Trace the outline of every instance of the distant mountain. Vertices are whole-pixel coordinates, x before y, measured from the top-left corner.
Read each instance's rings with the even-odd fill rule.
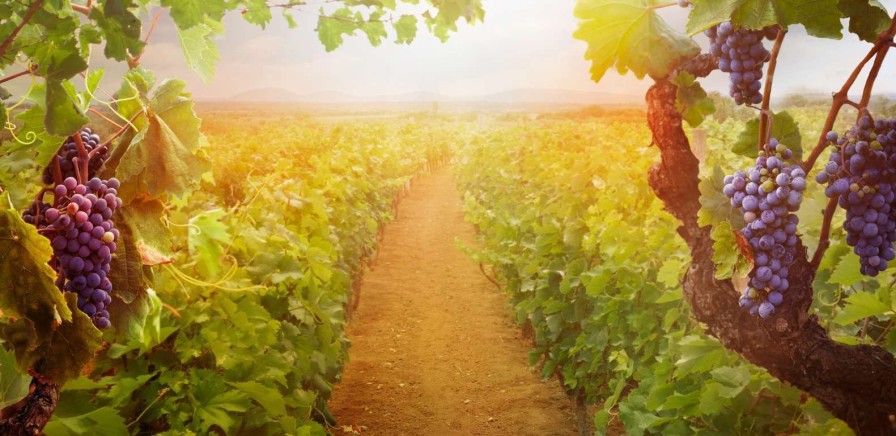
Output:
[[[447,103],[483,103],[504,106],[540,104],[575,105],[606,104],[615,105],[643,105],[643,96],[625,94],[603,93],[556,89],[540,89],[530,88],[516,89],[490,94],[455,97],[451,97],[431,92],[413,92],[395,95],[384,95],[372,97],[361,97],[338,91],[322,91],[301,95],[279,88],[262,88],[239,93],[224,100],[238,102],[277,103],[353,104],[400,103],[430,103],[434,102]]]

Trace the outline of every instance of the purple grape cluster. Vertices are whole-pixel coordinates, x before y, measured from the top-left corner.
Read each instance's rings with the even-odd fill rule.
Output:
[[[108,149],[101,144],[99,135],[93,133],[89,127],[84,127],[78,133],[88,153],[93,152],[97,147],[101,147],[89,160],[87,179],[93,178],[108,156]],[[78,151],[76,142],[74,136],[69,136],[57,152],[63,180],[70,177],[74,178],[77,176],[74,159],[78,157]],[[53,163],[44,170],[43,177],[44,184],[50,184],[54,183],[53,170]]]
[[[763,74],[762,68],[770,55],[763,45],[763,38],[774,39],[779,31],[774,27],[769,27],[762,30],[753,30],[735,26],[730,22],[724,22],[705,31],[710,40],[710,53],[719,59],[719,69],[729,74],[730,85],[729,92],[737,104],[758,104],[762,102],[761,81]]]
[[[755,165],[746,172],[740,171],[725,178],[723,192],[731,201],[732,206],[739,208],[747,225],[740,232],[749,243],[753,253],[754,269],[749,273],[750,281],[739,301],[739,305],[764,318],[770,316],[783,301],[783,294],[789,289],[788,274],[796,255],[798,217],[792,213],[799,209],[802,201],[802,194],[806,187],[805,173],[799,165],[788,165],[784,162],[792,157],[792,152],[774,138],[769,141],[766,151],[760,153]]]
[[[121,199],[116,195],[121,183],[115,178],[105,181],[95,178],[91,179],[85,184],[79,184],[75,178],[69,177],[61,184],[54,187],[55,205],[45,204],[35,205],[23,215],[25,221],[36,226],[50,240],[54,253],[54,266],[58,274],[57,284],[61,290],[78,293],[78,308],[90,317],[96,327],[103,329],[110,326],[109,314],[107,307],[111,302],[112,285],[107,275],[119,235],[111,219],[116,209],[121,206]]]
[[[870,276],[876,276],[887,268],[888,262],[896,258],[894,247],[896,240],[896,164],[896,118],[873,121],[870,116],[864,115],[845,135],[839,136],[834,132],[828,132],[827,139],[832,148],[828,162],[823,170],[815,176],[819,183],[826,184],[825,193],[829,198],[837,198],[839,206],[846,211],[846,219],[842,225],[846,233],[846,242],[860,258],[861,273]]]

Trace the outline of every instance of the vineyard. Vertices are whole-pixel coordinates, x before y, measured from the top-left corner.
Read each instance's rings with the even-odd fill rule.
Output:
[[[533,87],[476,97],[421,93],[368,97],[323,91],[302,96],[274,87],[226,97],[246,81],[301,81],[300,67],[334,66],[322,83],[412,89],[400,50],[382,49],[395,77],[351,62],[380,45],[458,44],[476,60],[423,74],[428,82],[460,88],[517,80],[514,71],[532,67],[509,55],[505,69],[474,71],[495,59],[462,35],[490,26],[482,0],[175,1],[163,0],[14,0],[0,7],[0,435],[136,435],[667,434],[896,435],[896,106],[889,97],[888,51],[896,45],[896,17],[876,0],[827,0],[804,3],[689,0],[577,0],[565,5],[573,27],[553,51],[575,45],[593,82],[640,88],[635,101],[617,93],[580,95]],[[798,87],[785,74],[791,46],[806,48],[821,38],[842,44],[846,71],[805,71]],[[287,51],[286,33],[309,27],[321,46],[267,64],[253,56]],[[180,66],[206,84],[169,76],[172,48],[183,53]],[[245,34],[238,49],[225,36],[225,25],[274,35]],[[526,8],[494,4],[497,22]],[[554,7],[540,6],[541,21],[530,15],[529,27],[549,22]],[[243,56],[251,71],[226,62],[229,54]],[[615,82],[610,69],[643,82]],[[485,32],[488,44],[506,43]]]

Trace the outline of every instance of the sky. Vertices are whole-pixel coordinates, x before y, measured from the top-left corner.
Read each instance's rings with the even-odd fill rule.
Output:
[[[621,76],[611,69],[599,84],[590,80],[590,63],[584,59],[587,44],[571,37],[578,24],[573,12],[575,0],[484,0],[486,21],[469,27],[464,22],[445,44],[421,28],[413,45],[396,45],[389,40],[379,47],[371,47],[364,35],[348,37],[345,44],[334,52],[326,53],[315,32],[317,14],[312,11],[294,13],[300,26],[291,30],[277,13],[265,29],[246,23],[236,12],[225,18],[225,32],[217,41],[221,56],[216,75],[207,84],[186,66],[171,18],[164,15],[161,19],[140,62],[161,77],[180,77],[187,80],[191,92],[199,99],[225,98],[258,88],[279,88],[299,95],[335,91],[361,97],[387,96],[415,92],[433,92],[453,98],[482,95],[522,88],[537,88],[644,95],[650,80],[639,81],[630,74]],[[793,26],[782,49],[775,82],[776,94],[831,91],[839,86],[867,51],[868,45],[847,32],[842,40],[827,40],[808,37],[800,26]],[[896,76],[896,59],[888,59],[875,89],[879,92],[896,92],[896,81],[887,79]],[[671,6],[660,11],[674,28],[683,30],[688,10]],[[703,82],[705,88],[727,93],[727,78],[718,70]],[[114,77],[123,67],[111,67],[106,77]],[[896,6],[896,0],[882,0],[891,12]],[[700,34],[698,41],[705,49],[709,42]]]

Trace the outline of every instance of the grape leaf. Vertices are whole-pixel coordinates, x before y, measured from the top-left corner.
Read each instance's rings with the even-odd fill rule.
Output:
[[[838,39],[842,37],[842,26],[836,0],[691,0],[693,6],[686,29],[689,34],[693,35],[724,21],[731,21],[751,29],[759,29],[776,24],[786,27],[793,24],[802,24],[809,34],[817,37]]]
[[[793,152],[794,160],[800,160],[802,156],[801,136],[798,125],[792,116],[786,111],[773,113],[772,122],[771,137],[777,139],[780,143],[785,145]],[[732,147],[732,151],[736,154],[753,158],[758,157],[758,146],[759,118],[758,117],[749,121],[739,135],[737,140]]]
[[[845,253],[838,261],[832,272],[828,282],[833,284],[837,284],[845,286],[851,286],[863,280],[863,276],[860,271],[860,267],[859,258],[850,250]]]
[[[73,85],[69,82],[62,82],[48,79],[46,83],[46,103],[45,122],[46,130],[52,134],[65,136],[75,132],[88,123],[89,119],[84,114],[81,110],[78,104],[78,99]]]
[[[230,385],[238,389],[246,394],[252,399],[259,403],[272,417],[278,417],[287,415],[286,405],[283,397],[277,389],[271,388],[254,381],[247,381],[245,382],[231,382]]]
[[[849,31],[859,36],[862,40],[870,42],[875,42],[878,36],[887,29],[891,20],[889,14],[884,6],[877,0],[839,0],[838,7],[845,17],[849,17]]]
[[[199,214],[190,219],[190,227],[188,245],[190,252],[198,254],[197,265],[203,267],[203,271],[212,276],[216,276],[221,267],[221,261],[224,251],[220,244],[229,243],[230,237],[227,225],[223,223],[222,219],[226,212],[220,209],[216,209]]]
[[[698,214],[698,222],[699,226],[712,225],[728,220],[730,226],[741,228],[744,223],[742,215],[731,205],[730,200],[726,197],[722,191],[725,175],[720,166],[716,165],[713,169],[711,176],[700,181],[699,186],[701,194],[700,198],[701,208]]]
[[[652,77],[664,77],[685,59],[695,56],[701,51],[693,40],[671,28],[657,13],[651,0],[577,0],[575,14],[581,21],[573,37],[587,42],[589,46],[585,58],[592,61],[592,81],[599,82],[609,68],[613,66],[622,74],[630,70],[638,79],[648,75]]]
[[[121,299],[126,303],[130,303],[141,294],[145,292],[147,287],[144,281],[142,267],[142,261],[136,245],[137,240],[130,224],[119,210],[112,219],[120,233],[120,238],[117,244],[117,249],[111,263],[108,276],[113,286],[113,296]]]
[[[118,146],[104,166],[102,177],[114,176],[123,181],[119,195],[126,204],[145,191],[153,198],[166,194],[182,194],[196,181],[194,175],[207,172],[207,161],[193,153],[199,149],[201,137],[199,130],[200,121],[193,110],[193,102],[184,91],[185,83],[179,80],[170,80],[162,83],[155,91],[151,101],[147,102],[147,122],[134,123],[142,128],[127,144],[123,143]]]
[[[0,285],[0,310],[3,318],[28,319],[35,324],[36,334],[42,339],[47,337],[55,326],[64,321],[71,321],[72,316],[60,290],[55,286],[56,272],[47,264],[53,255],[49,240],[38,233],[35,227],[24,222],[15,209],[7,208],[0,212]],[[8,197],[3,194],[0,198],[0,203],[8,204]]]
[[[715,274],[714,275],[716,279],[725,279],[730,278],[735,274],[742,276],[749,272],[751,266],[749,262],[740,251],[735,236],[735,229],[733,229],[728,221],[724,221],[713,225],[710,235],[714,242],[712,259],[716,266]]]
[[[327,52],[331,52],[343,44],[345,35],[353,35],[355,31],[360,27],[359,22],[363,21],[363,16],[358,12],[353,12],[349,7],[342,7],[331,14],[327,15],[322,7],[321,9],[317,27],[319,41],[324,45]]]
[[[90,403],[86,403],[87,407],[74,414],[65,407],[56,410],[44,429],[47,436],[70,436],[88,434],[98,434],[112,436],[125,436],[129,434],[124,420],[113,407],[103,407],[99,408],[91,407]],[[74,402],[63,402],[63,404],[71,404]]]
[[[399,19],[395,21],[393,26],[396,33],[396,43],[401,44],[409,44],[413,42],[416,37],[417,31],[417,25],[418,21],[416,16],[410,15],[402,15]]]
[[[865,318],[887,315],[893,316],[894,313],[890,306],[883,302],[877,294],[866,292],[857,292],[847,297],[846,304],[841,312],[834,318],[834,322],[840,325],[848,325]]]
[[[706,117],[715,111],[715,107],[712,100],[708,98],[707,94],[696,80],[694,76],[686,72],[680,72],[672,81],[677,87],[675,105],[681,114],[683,119],[689,123],[692,127],[696,127],[700,125]]]
[[[132,0],[102,0],[99,5],[95,5],[92,9],[89,16],[103,32],[106,42],[104,53],[107,58],[123,61],[127,60],[132,56],[138,56],[143,50],[145,44],[141,39],[141,20],[129,9],[134,6]]]
[[[220,54],[215,44],[211,39],[219,35],[223,32],[223,24],[208,19],[205,23],[197,24],[187,29],[178,28],[177,32],[185,58],[190,68],[194,70],[207,84],[215,73],[215,65],[220,59]]]
[[[64,321],[45,339],[38,337],[35,333],[37,325],[30,319],[19,319],[5,326],[3,336],[15,351],[17,364],[20,371],[25,372],[33,368],[39,374],[59,384],[78,377],[82,368],[93,359],[94,353],[102,343],[102,335],[89,317],[77,308],[77,294],[68,292],[64,294],[68,310],[72,313],[71,321]]]
[[[224,15],[226,6],[223,0],[161,0],[161,6],[169,8],[171,17],[174,21],[179,31],[190,29],[202,23],[208,24],[211,20],[219,25]]]
[[[163,257],[168,257],[172,256],[170,233],[163,223],[163,219],[165,215],[165,205],[160,200],[144,196],[139,196],[124,207],[120,209],[124,219],[132,228],[138,251],[145,249],[153,252]],[[166,262],[148,262],[144,257],[143,265],[151,266]]]
[[[28,394],[31,377],[25,374],[20,373],[16,368],[15,356],[12,351],[0,348],[0,407],[5,407],[16,402]]]

